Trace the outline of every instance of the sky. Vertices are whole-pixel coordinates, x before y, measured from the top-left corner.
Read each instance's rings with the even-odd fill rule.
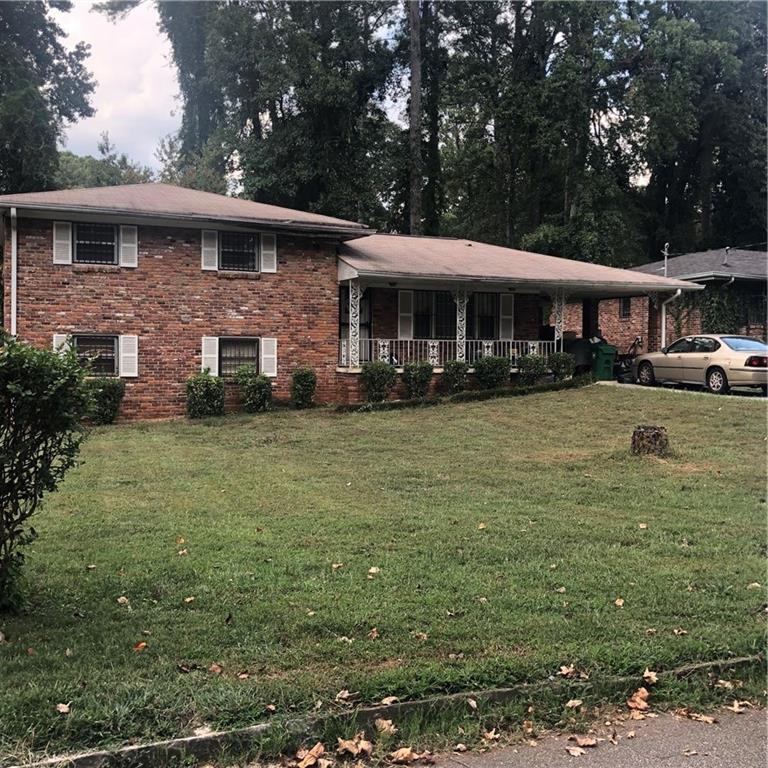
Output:
[[[158,165],[154,153],[161,138],[178,129],[181,113],[175,70],[171,61],[169,42],[157,28],[158,17],[154,4],[146,0],[124,18],[112,23],[104,15],[90,11],[93,0],[75,0],[70,13],[53,12],[55,17],[68,36],[64,43],[71,48],[81,40],[91,45],[91,55],[85,64],[97,83],[91,102],[96,114],[67,127],[64,148],[76,153],[97,155],[97,146],[101,134],[106,131],[118,152],[124,152],[132,159],[157,169]]]

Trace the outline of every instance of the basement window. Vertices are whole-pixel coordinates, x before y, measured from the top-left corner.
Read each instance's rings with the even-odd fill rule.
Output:
[[[242,365],[254,365],[258,370],[259,362],[259,338],[227,338],[219,337],[219,376],[231,379]]]
[[[631,297],[621,297],[619,300],[619,318],[625,320],[631,318]]]
[[[88,366],[88,373],[97,376],[118,376],[118,336],[96,335],[73,335],[72,343],[78,358],[84,366]]]
[[[86,223],[76,223],[74,227],[74,250],[73,259],[74,263],[91,264],[118,264],[117,237],[115,225]]]

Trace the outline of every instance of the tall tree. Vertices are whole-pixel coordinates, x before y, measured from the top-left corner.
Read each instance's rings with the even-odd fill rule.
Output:
[[[51,10],[68,11],[72,4],[61,0],[46,0],[38,2],[0,2],[0,194],[47,189],[53,184],[57,166],[57,144],[67,124],[93,114],[89,101],[94,85],[84,63],[89,54],[87,45],[79,43],[69,52],[63,44],[64,32],[51,16]]]
[[[410,233],[417,235],[422,233],[422,194],[423,178],[422,155],[422,65],[421,40],[421,0],[407,0],[409,28],[410,101],[409,106],[409,132],[410,212]]]

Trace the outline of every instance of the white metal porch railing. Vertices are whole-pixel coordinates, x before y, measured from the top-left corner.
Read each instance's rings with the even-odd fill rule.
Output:
[[[399,366],[409,362],[426,361],[439,368],[447,361],[457,359],[458,342],[454,339],[412,339],[384,339],[368,338],[359,340],[360,363],[381,360]],[[556,349],[556,342],[548,340],[466,340],[465,345],[465,360],[470,365],[482,357],[492,356],[507,357],[510,361],[510,367],[516,367],[518,357],[527,354],[538,354],[546,360]],[[346,367],[350,366],[349,339],[340,339],[339,350],[339,367]]]

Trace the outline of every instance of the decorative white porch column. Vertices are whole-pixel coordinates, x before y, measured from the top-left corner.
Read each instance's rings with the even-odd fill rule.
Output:
[[[553,295],[553,307],[555,318],[554,340],[556,349],[561,352],[563,351],[565,315],[565,303],[566,299],[564,290],[560,289],[556,289]]]
[[[361,293],[359,279],[349,279],[349,361],[350,367],[355,368],[359,367],[360,363],[360,303]]]
[[[468,299],[468,295],[466,289],[457,289],[454,295],[454,299],[456,303],[456,342],[457,346],[456,353],[456,359],[462,362],[466,360],[466,314]]]

